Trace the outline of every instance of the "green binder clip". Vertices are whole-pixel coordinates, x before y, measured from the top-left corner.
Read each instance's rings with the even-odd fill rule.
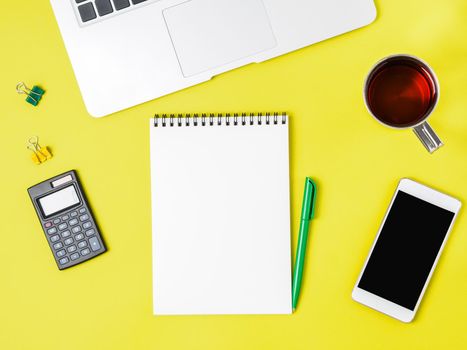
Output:
[[[30,89],[26,86],[24,82],[19,82],[16,87],[16,91],[20,94],[27,94],[26,101],[27,102],[34,106],[37,106],[42,97],[45,92],[43,89],[36,85],[31,89]]]

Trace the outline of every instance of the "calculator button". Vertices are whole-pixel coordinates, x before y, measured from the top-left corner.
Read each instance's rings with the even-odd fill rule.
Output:
[[[68,238],[64,241],[65,245],[69,245],[73,243],[73,239],[71,237],[69,238]]]
[[[78,220],[77,219],[73,219],[69,221],[70,226],[72,226],[78,224]]]
[[[64,265],[65,264],[69,262],[69,259],[66,257],[63,258],[59,260],[60,264]]]
[[[65,223],[63,223],[58,226],[59,230],[65,230],[63,229],[67,228],[67,224]]]
[[[78,243],[78,248],[83,248],[87,246],[87,242],[86,241],[82,241]]]
[[[88,237],[93,235],[95,234],[95,230],[93,229],[89,229],[91,230],[88,230],[85,232]]]
[[[56,248],[56,250],[62,248],[63,246],[64,245],[60,242],[57,243],[56,242],[53,246],[55,250]]]
[[[67,230],[62,232],[61,231],[61,236],[64,238],[69,237],[71,234],[69,230]]]
[[[78,214],[78,212],[76,211],[74,211],[70,213],[71,218],[72,217],[76,217]]]
[[[57,233],[57,231],[56,227],[53,227],[47,230],[48,235],[49,234],[53,234]]]
[[[47,222],[47,224],[46,222],[44,226],[47,228],[51,227],[52,226],[52,222]]]
[[[89,239],[89,242],[92,250],[95,251],[99,250],[101,247],[99,242],[97,238],[98,237],[93,237]]]
[[[61,250],[56,253],[57,257],[62,257],[66,255],[66,251],[65,250]]]
[[[84,255],[82,256],[87,255],[90,253],[90,250],[87,248],[81,251],[81,255]]]
[[[72,252],[76,251],[77,249],[75,245],[71,245],[73,246],[69,246],[67,249],[67,251],[71,253]]]
[[[52,242],[55,242],[59,240],[61,238],[57,235],[55,235],[50,238]]]
[[[87,214],[83,214],[85,215],[82,215],[79,217],[80,221],[85,221],[89,219],[89,216]]]
[[[86,222],[83,224],[83,228],[86,229],[91,228],[92,226],[91,222]]]
[[[77,233],[81,231],[81,227],[80,226],[76,226],[72,228],[72,232],[75,233]]]
[[[75,236],[75,240],[78,241],[84,239],[84,234],[81,233]]]
[[[84,208],[80,208],[79,211],[80,214],[82,214],[86,212],[86,209]]]
[[[54,219],[53,222],[54,224],[58,224],[60,221],[60,219],[58,218]]]
[[[67,215],[63,216],[60,218],[64,221],[68,220],[69,218],[69,216]]]
[[[71,260],[75,260],[79,258],[79,253],[74,253],[70,255]]]

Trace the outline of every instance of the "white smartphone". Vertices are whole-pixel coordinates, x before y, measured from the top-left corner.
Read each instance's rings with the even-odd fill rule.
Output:
[[[415,315],[459,210],[461,206],[460,201],[409,179],[402,179],[397,188],[369,254],[352,293],[352,299],[404,322],[411,322]]]

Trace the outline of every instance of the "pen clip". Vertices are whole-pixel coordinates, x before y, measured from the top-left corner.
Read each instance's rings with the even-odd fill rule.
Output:
[[[307,219],[309,220],[313,219],[315,214],[315,206],[317,190],[317,187],[315,183],[311,178],[307,177],[306,180],[306,188],[308,188],[309,193],[306,195],[311,196],[310,202],[309,214],[308,212]]]

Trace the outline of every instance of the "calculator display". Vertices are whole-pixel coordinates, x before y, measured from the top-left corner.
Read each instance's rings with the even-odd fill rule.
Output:
[[[80,201],[75,188],[73,184],[58,191],[46,196],[39,199],[38,201],[45,216],[47,217],[52,215],[56,213],[80,203]]]

